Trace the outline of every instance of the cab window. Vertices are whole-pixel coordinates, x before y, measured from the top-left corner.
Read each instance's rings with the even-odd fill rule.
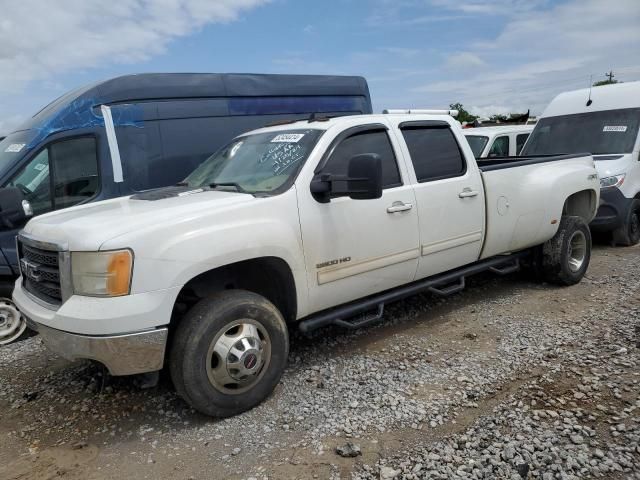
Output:
[[[334,150],[323,169],[323,173],[330,173],[336,175],[346,175],[349,161],[352,157],[359,154],[372,153],[377,154],[381,157],[382,165],[382,179],[383,189],[401,186],[402,183],[395,155],[393,149],[386,131],[379,130],[377,131],[367,131],[355,134],[343,140]]]
[[[492,145],[488,155],[490,157],[505,157],[509,156],[509,136],[500,136],[495,139]]]
[[[6,185],[20,188],[31,205],[36,215],[57,209],[69,207],[82,202],[94,196],[98,191],[98,169],[95,138],[89,137],[83,137],[52,143],[36,154]]]
[[[402,128],[402,133],[408,148],[417,179],[420,183],[451,178],[464,175],[466,171],[466,163],[457,141],[450,128],[411,126]]]
[[[520,153],[530,134],[526,133],[524,134],[518,134],[516,138],[516,155],[520,155]]]

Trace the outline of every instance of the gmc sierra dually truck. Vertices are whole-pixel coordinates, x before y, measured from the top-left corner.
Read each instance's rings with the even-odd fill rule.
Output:
[[[444,295],[462,290],[466,276],[485,270],[506,274],[531,263],[546,280],[567,286],[581,281],[590,261],[591,239],[587,225],[597,212],[600,184],[591,155],[571,155],[488,160],[480,169],[458,123],[443,111],[414,114],[391,111],[386,114],[302,121],[255,130],[237,137],[203,163],[179,185],[54,212],[31,219],[17,240],[22,277],[17,280],[13,299],[49,348],[68,359],[92,359],[105,365],[113,376],[158,371],[167,365],[177,391],[194,408],[211,416],[229,416],[256,406],[272,392],[285,368],[289,346],[288,328],[295,326],[306,332],[331,324],[357,328],[382,317],[384,304],[425,290]]]

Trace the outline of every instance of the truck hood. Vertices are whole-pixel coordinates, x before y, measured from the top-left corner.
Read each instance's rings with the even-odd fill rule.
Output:
[[[37,239],[60,244],[72,251],[96,251],[107,241],[130,232],[143,230],[154,225],[191,218],[205,212],[210,213],[215,210],[220,211],[232,208],[239,204],[257,201],[252,195],[225,191],[198,190],[179,195],[164,195],[146,196],[151,200],[135,198],[139,195],[98,202],[41,215],[29,221],[23,231]]]

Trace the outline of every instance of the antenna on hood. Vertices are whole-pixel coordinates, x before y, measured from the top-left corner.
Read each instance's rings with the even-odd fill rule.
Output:
[[[593,103],[591,98],[592,86],[593,86],[592,79],[592,75],[590,75],[589,88],[589,92],[588,99],[586,103],[586,105],[587,107],[591,105]]]

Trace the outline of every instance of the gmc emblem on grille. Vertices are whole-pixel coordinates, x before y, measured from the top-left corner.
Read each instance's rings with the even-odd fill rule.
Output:
[[[24,276],[30,280],[36,282],[40,282],[42,279],[42,273],[39,269],[39,265],[31,262],[30,262],[24,258],[20,260],[21,271]]]

